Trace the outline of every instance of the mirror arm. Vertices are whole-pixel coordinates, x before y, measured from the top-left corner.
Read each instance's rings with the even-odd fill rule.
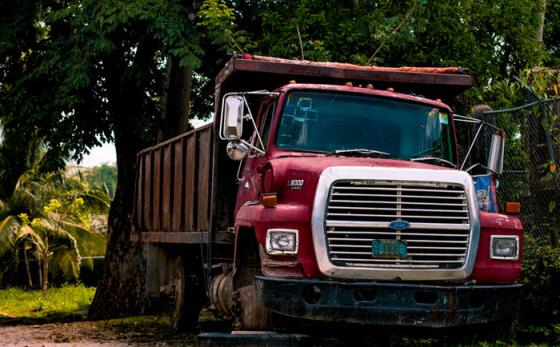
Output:
[[[465,172],[467,172],[467,173],[476,167],[480,166],[480,167],[484,169],[488,169],[487,167],[479,163],[477,163],[473,165],[466,169]]]
[[[236,175],[236,180],[237,184],[241,184],[243,180],[241,176],[241,172],[243,167],[243,163],[245,159],[244,157],[243,159],[239,161],[239,164],[238,169]]]
[[[249,106],[246,98],[243,95],[243,99],[249,115],[249,117],[253,126],[256,131],[255,132],[260,145],[263,150],[259,149],[254,146],[250,144],[249,145],[250,149],[252,147],[256,150],[264,154],[264,151],[263,151],[265,147],[261,138],[257,127],[253,116]],[[246,142],[243,140],[242,140],[242,141]],[[249,143],[244,143],[247,144]]]
[[[476,118],[459,115],[455,114],[453,117],[456,122],[470,123],[479,124],[483,124],[495,130],[502,130],[502,129],[492,124]]]
[[[239,140],[239,141],[244,144],[251,149],[255,150],[258,154],[262,155],[266,154],[265,151],[257,147],[246,141],[242,139]]]

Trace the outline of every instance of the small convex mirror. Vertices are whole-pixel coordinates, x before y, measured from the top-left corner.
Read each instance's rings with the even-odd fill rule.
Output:
[[[502,131],[498,131],[492,135],[488,159],[488,170],[496,174],[501,174],[503,170],[504,151],[505,145],[505,133]]]
[[[225,139],[228,140],[237,140],[241,138],[242,134],[243,121],[244,103],[243,97],[235,95],[231,95],[226,97],[222,106],[223,127],[222,131]]]
[[[238,161],[244,159],[246,156],[249,150],[248,148],[245,144],[240,141],[234,140],[228,142],[226,149],[227,155],[228,155],[230,159]]]

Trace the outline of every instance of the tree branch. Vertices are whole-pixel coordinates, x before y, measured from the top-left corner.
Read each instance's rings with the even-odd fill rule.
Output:
[[[372,64],[371,63],[374,59],[378,53],[384,46],[396,33],[406,22],[410,16],[411,16],[415,9],[417,4],[417,0],[414,0],[413,4],[403,19],[399,24],[391,33],[389,36],[387,36],[377,49],[375,51],[372,56],[368,59],[368,64]]]

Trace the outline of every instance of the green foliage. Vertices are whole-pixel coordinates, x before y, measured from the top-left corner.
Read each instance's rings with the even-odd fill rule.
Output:
[[[431,1],[408,1],[404,2],[378,1],[354,1],[350,2],[305,0],[296,2],[262,2],[258,1],[230,2],[231,7],[237,9],[239,28],[251,34],[259,53],[288,58],[301,58],[297,32],[297,26],[301,33],[305,57],[311,60],[331,60],[367,64],[375,51],[382,47],[374,58],[376,63],[384,65],[435,66],[458,65],[469,69],[484,86],[489,81],[506,75],[509,70],[538,63],[545,55],[545,51],[534,41],[541,3],[527,0],[513,2],[505,1],[486,2],[470,1],[458,3]]]
[[[30,171],[21,176],[11,197],[5,200],[0,200],[0,257],[6,259],[16,255],[19,249],[43,264],[43,276],[39,275],[37,283],[45,283],[47,279],[42,277],[48,272],[51,278],[57,278],[65,280],[77,280],[82,256],[102,255],[105,251],[105,236],[90,228],[90,217],[92,212],[107,213],[109,201],[108,195],[102,190],[91,188],[81,180],[81,176],[62,173],[54,174],[40,174]],[[29,282],[33,282],[30,273],[30,265],[26,259],[27,274]],[[18,262],[4,265],[3,272],[16,265]]]
[[[523,282],[525,286],[525,293],[528,300],[525,310],[531,311],[530,319],[543,320],[552,319],[556,322],[560,322],[560,303],[558,299],[560,296],[560,246],[554,245],[548,240],[532,237],[526,233],[524,239]]]
[[[241,36],[235,30],[234,20],[235,18],[233,9],[230,8],[217,0],[208,0],[203,2],[199,12],[198,11],[199,26],[208,29],[207,31],[212,43],[219,47],[224,45],[226,50],[231,49],[243,52],[243,48],[239,45],[238,40]]]
[[[117,179],[117,170],[116,166],[107,164],[101,164],[103,165],[87,168],[81,168],[80,171],[84,178],[88,183],[90,187],[103,187],[106,189],[109,196],[112,200],[116,189]]]
[[[555,67],[560,67],[560,1],[550,0],[552,1],[546,1],[546,14],[544,30],[544,43],[549,53],[549,59],[548,66]]]
[[[182,66],[188,65],[199,66],[202,53],[196,28],[192,21],[193,10],[180,1],[150,0],[132,2],[115,0],[109,1],[82,0],[67,2],[56,2],[43,9],[42,5],[30,6],[6,5],[0,21],[4,27],[17,28],[0,34],[1,43],[23,34],[17,30],[28,30],[32,32],[25,40],[16,40],[18,44],[0,45],[0,56],[8,56],[7,62],[0,65],[2,79],[0,116],[5,127],[17,129],[20,134],[27,129],[38,129],[38,136],[46,140],[53,153],[71,156],[79,160],[91,147],[113,139],[117,117],[127,117],[132,126],[125,130],[138,138],[138,146],[154,141],[160,119],[159,110],[159,99],[166,55],[171,54],[179,58]],[[27,0],[26,5],[34,2]]]
[[[79,285],[74,286],[64,286],[60,288],[52,288],[46,297],[39,291],[25,291],[21,289],[11,288],[0,290],[0,312],[17,319],[23,318],[34,319],[40,319],[44,321],[59,319],[68,316],[74,316],[82,314],[81,311],[91,304],[92,299],[95,292],[95,288],[90,288]],[[0,314],[0,322],[2,322],[2,317]]]

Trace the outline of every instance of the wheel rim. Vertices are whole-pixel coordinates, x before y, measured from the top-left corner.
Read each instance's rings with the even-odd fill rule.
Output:
[[[178,270],[175,275],[174,284],[174,291],[173,298],[171,301],[172,305],[171,312],[171,320],[173,328],[177,329],[180,328],[182,316],[183,307],[183,303],[184,279],[182,273]]]

